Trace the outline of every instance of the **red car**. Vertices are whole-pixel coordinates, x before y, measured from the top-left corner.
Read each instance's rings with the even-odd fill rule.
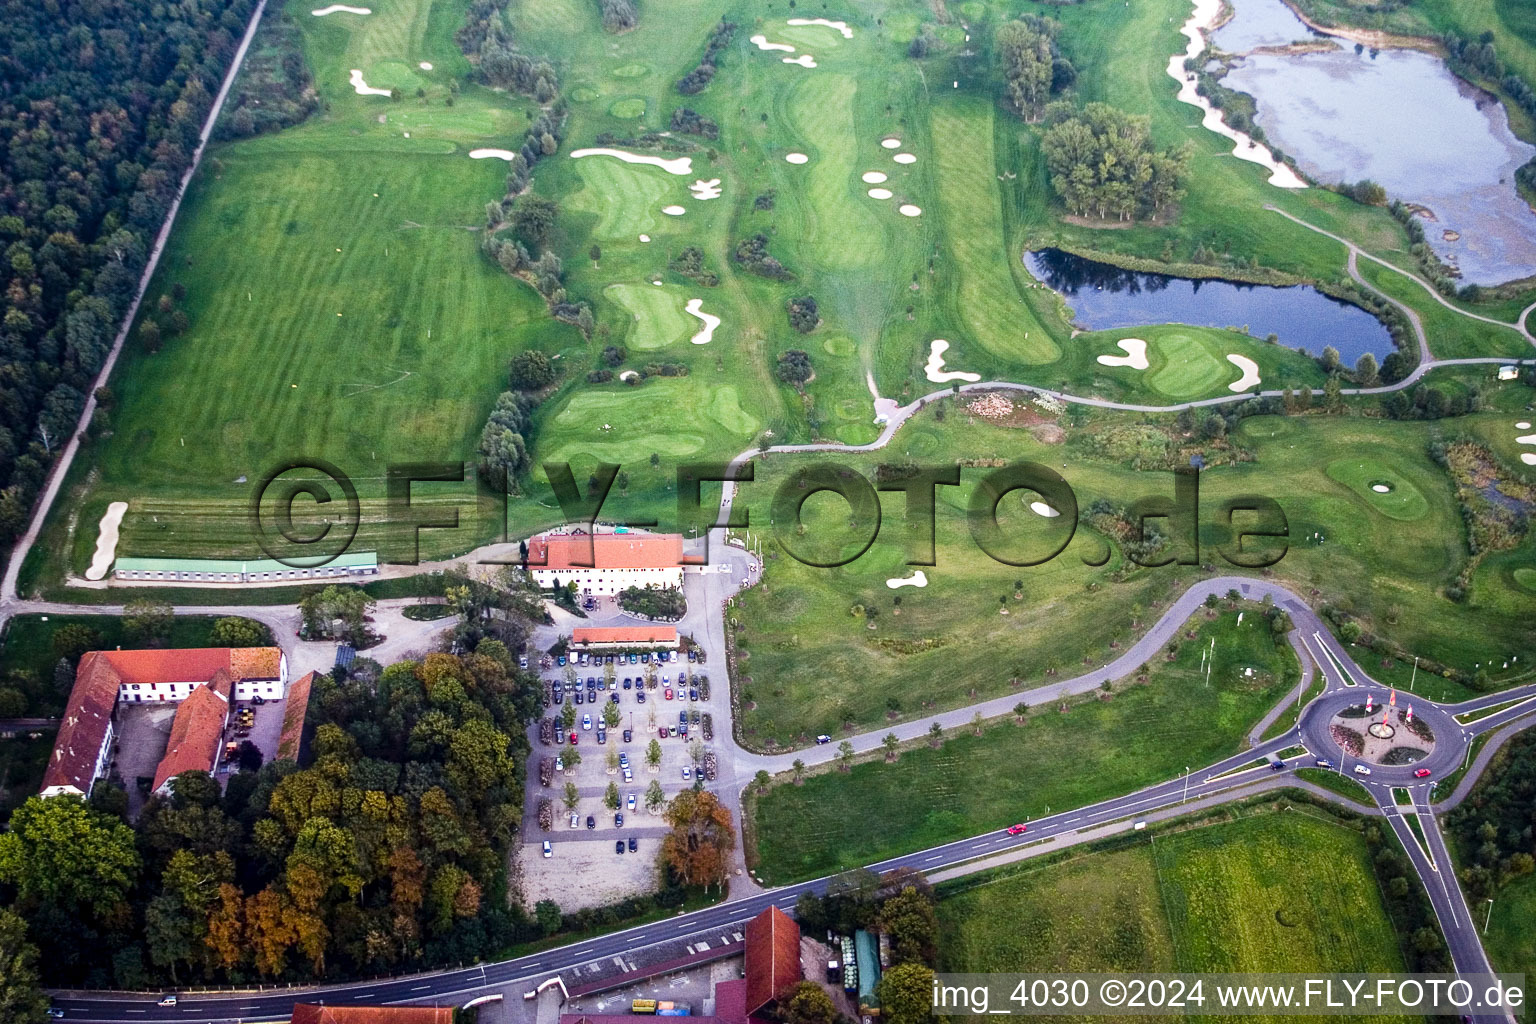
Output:
[[[1027,830],[1027,825],[1021,823],[1010,826],[1006,830],[1007,835],[1019,835],[1025,833]]]
[[[1422,768],[1414,771],[1414,776],[1418,778],[1423,778],[1431,775],[1431,770],[1427,768]]]
[[[569,743],[574,746],[578,744],[578,734],[572,730],[569,735]]]
[[[668,734],[666,727],[659,727],[658,730],[659,737],[663,739],[667,738]]]
[[[664,692],[666,700],[672,700],[674,695],[672,688],[666,688]]]

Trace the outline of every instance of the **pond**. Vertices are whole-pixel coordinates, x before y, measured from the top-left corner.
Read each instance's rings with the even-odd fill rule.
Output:
[[[1261,339],[1274,332],[1283,344],[1318,356],[1328,344],[1337,349],[1344,364],[1352,366],[1364,352],[1371,352],[1379,362],[1396,348],[1386,327],[1368,312],[1306,286],[1275,287],[1214,280],[1198,280],[1131,271],[1054,249],[1025,253],[1025,264],[1032,275],[1065,297],[1080,328],[1098,330],[1167,323],[1214,327],[1247,327],[1252,336]]]
[[[1293,157],[1307,175],[1325,184],[1370,179],[1383,185],[1391,197],[1423,207],[1426,242],[1469,283],[1494,284],[1536,274],[1536,217],[1518,195],[1513,181],[1516,169],[1536,154],[1536,150],[1512,134],[1506,111],[1494,98],[1455,77],[1438,57],[1414,50],[1356,51],[1354,45],[1341,40],[1338,50],[1308,53],[1253,53],[1241,59],[1224,78],[1224,84],[1257,99],[1257,118],[1269,142]],[[1279,37],[1307,38],[1308,30],[1280,0],[1239,0],[1236,18],[1216,33],[1226,49],[1241,53],[1240,44],[1269,45]]]
[[[1260,47],[1284,46],[1294,42],[1317,39],[1321,36],[1304,24],[1285,4],[1272,0],[1227,0],[1233,11],[1232,17],[1211,36],[1212,44],[1229,53],[1245,53]]]

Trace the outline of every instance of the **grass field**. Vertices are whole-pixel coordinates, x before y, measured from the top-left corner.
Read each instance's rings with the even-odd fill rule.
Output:
[[[962,881],[941,891],[939,907],[941,972],[1163,972],[1402,971],[1401,949],[1378,893],[1367,845],[1358,832],[1316,812],[1262,808],[1236,820],[1161,833],[1127,848],[1075,855],[1058,862],[1005,869],[977,884]]]
[[[1376,511],[1388,518],[1401,521],[1412,521],[1422,518],[1428,513],[1429,505],[1423,494],[1406,478],[1381,461],[1373,458],[1352,456],[1330,462],[1325,470],[1330,479],[1342,483],[1367,502]],[[1385,492],[1377,488],[1389,488]]]
[[[1240,750],[1245,731],[1300,677],[1293,653],[1274,646],[1266,623],[1250,608],[1241,626],[1234,611],[1207,622],[1201,614],[1191,625],[1198,637],[1181,645],[1177,660],[1153,659],[1148,682],[1131,685],[1107,699],[1091,698],[1061,714],[1054,705],[1038,707],[1020,726],[1011,719],[986,727],[978,737],[968,727],[936,749],[926,744],[904,751],[896,763],[870,762],[812,777],[799,785],[785,780],[753,800],[757,873],[776,884],[844,869],[1091,802],[1176,775],[1188,765],[1207,764]],[[1209,684],[1202,669],[1202,652],[1215,640]]]

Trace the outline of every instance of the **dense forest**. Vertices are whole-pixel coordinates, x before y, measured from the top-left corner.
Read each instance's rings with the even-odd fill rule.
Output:
[[[1476,903],[1495,895],[1505,883],[1536,871],[1536,840],[1532,840],[1536,822],[1536,734],[1526,733],[1513,736],[1490,770],[1462,804],[1446,818],[1446,824],[1459,849],[1462,866],[1459,875],[1470,901]]]
[[[1130,115],[1102,103],[1090,103],[1079,111],[1063,100],[1047,106],[1042,144],[1053,189],[1073,215],[1128,221],[1159,215],[1184,196],[1181,180],[1188,162],[1188,146],[1158,151],[1152,146],[1148,117]]]
[[[252,10],[255,0],[184,0],[176,5],[70,1],[36,4],[6,0],[0,10],[0,183],[0,227],[5,293],[0,322],[0,544],[19,534],[53,457],[66,442],[133,294],[147,254],[196,146],[197,136]]]

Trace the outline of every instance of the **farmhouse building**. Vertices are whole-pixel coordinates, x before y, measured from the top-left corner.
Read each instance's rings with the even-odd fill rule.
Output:
[[[579,594],[614,595],[630,587],[680,587],[682,583],[682,536],[677,534],[661,535],[626,533],[545,535],[533,538],[529,545],[528,566],[534,581],[543,587],[575,583]]]
[[[67,794],[87,797],[95,781],[107,773],[115,732],[115,714],[118,703],[178,703],[167,751],[154,776],[157,791],[183,770],[213,770],[232,700],[281,699],[287,693],[287,661],[280,648],[203,648],[168,650],[91,651],[80,657],[76,678],[39,793],[45,797]]]

